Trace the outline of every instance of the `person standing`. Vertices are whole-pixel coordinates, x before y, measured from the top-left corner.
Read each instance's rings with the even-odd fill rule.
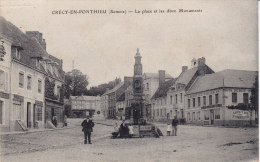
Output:
[[[123,120],[122,124],[120,126],[120,137],[124,137],[124,138],[129,136],[129,130],[126,124],[125,125],[125,120]]]
[[[91,142],[91,132],[93,132],[94,123],[92,121],[88,115],[85,120],[81,123],[82,128],[83,127],[82,131],[84,132],[84,144],[87,144],[87,140],[89,144],[93,144]]]
[[[132,125],[131,124],[128,126],[129,132],[129,137],[132,138],[134,133],[134,130],[132,129],[134,129]]]
[[[171,135],[176,136],[177,136],[177,128],[178,120],[176,116],[175,116],[173,120],[172,121],[173,134]]]
[[[65,115],[64,118],[64,125],[66,128],[67,124],[67,115]]]
[[[57,117],[55,113],[52,118],[52,122],[55,127],[57,127]]]
[[[169,121],[167,124],[167,134],[169,137],[172,131],[172,126]]]

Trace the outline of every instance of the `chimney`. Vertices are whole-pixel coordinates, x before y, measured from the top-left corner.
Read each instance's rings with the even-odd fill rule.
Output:
[[[45,39],[43,39],[42,44],[41,44],[44,49],[46,50],[46,44]]]
[[[198,60],[198,66],[202,66],[205,65],[205,61],[206,61],[204,57],[200,58]]]
[[[165,81],[165,70],[159,70],[159,86],[161,86]]]
[[[188,66],[182,66],[182,72],[185,72],[188,68]]]

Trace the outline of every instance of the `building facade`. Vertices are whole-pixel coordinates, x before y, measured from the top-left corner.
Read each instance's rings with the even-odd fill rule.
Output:
[[[197,78],[194,83],[187,92],[186,96],[186,100],[187,104],[185,105],[186,109],[186,118],[187,123],[207,125],[248,125],[255,120],[255,113],[248,111],[236,109],[235,105],[236,106],[240,104],[245,105],[250,103],[251,90],[254,84],[255,78],[258,74],[254,71],[230,70],[224,70],[213,74],[209,74]]]
[[[99,96],[71,96],[70,99],[71,106],[71,110],[73,114],[74,117],[80,118],[84,118],[89,115],[90,116],[96,115],[100,115],[101,113],[101,107],[100,103],[101,97]]]

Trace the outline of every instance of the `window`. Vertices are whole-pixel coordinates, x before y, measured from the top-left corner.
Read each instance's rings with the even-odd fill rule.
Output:
[[[20,60],[20,52],[16,47],[12,47],[11,50],[12,55],[17,59]]]
[[[160,116],[162,116],[162,109],[160,109]]]
[[[220,119],[220,109],[216,109],[215,112],[215,119]]]
[[[200,120],[200,111],[198,111],[197,114],[197,120]]]
[[[198,97],[198,106],[200,106],[200,97]]]
[[[190,120],[190,113],[188,111],[187,116],[187,120]]]
[[[215,104],[218,104],[219,100],[219,95],[217,94],[215,94]]]
[[[0,71],[0,90],[4,90],[5,88],[5,72],[1,70]]]
[[[157,109],[157,115],[155,116],[159,116],[159,109]]]
[[[170,102],[172,105],[172,96],[170,96]]]
[[[181,101],[182,104],[183,100],[182,93],[180,93]]]
[[[209,98],[209,105],[212,105],[212,95],[210,95]]]
[[[190,99],[188,99],[188,108],[190,108]]]
[[[209,116],[210,112],[207,110],[208,111],[204,111],[205,120],[209,120]]]
[[[27,89],[30,90],[31,90],[31,87],[32,79],[30,75],[28,75],[27,78]]]
[[[167,101],[165,97],[164,99],[164,103],[166,106],[166,101]]]
[[[184,111],[185,110],[181,109],[181,118],[184,118]]]
[[[36,116],[37,114],[36,119],[38,121],[42,121],[42,106],[36,105]]]
[[[195,98],[193,98],[193,107],[195,107]]]
[[[22,88],[23,88],[24,84],[24,74],[25,73],[21,72],[19,74],[19,87]]]
[[[243,93],[243,102],[244,104],[248,104],[249,102],[249,101],[248,98],[249,100],[248,93]]]
[[[235,103],[237,102],[237,93],[232,93],[232,102]]]
[[[38,93],[41,93],[42,89],[42,81],[40,80],[38,80]]]
[[[203,96],[203,106],[206,106],[206,96]]]
[[[175,96],[176,102],[175,102],[177,105],[178,98],[177,97],[177,93]]]

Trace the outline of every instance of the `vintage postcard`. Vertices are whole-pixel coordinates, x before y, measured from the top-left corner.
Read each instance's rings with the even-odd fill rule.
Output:
[[[254,0],[135,0],[55,0],[2,0],[0,6],[0,161],[92,161],[119,162],[145,161],[150,162],[181,161],[259,161],[258,80],[258,3]]]

